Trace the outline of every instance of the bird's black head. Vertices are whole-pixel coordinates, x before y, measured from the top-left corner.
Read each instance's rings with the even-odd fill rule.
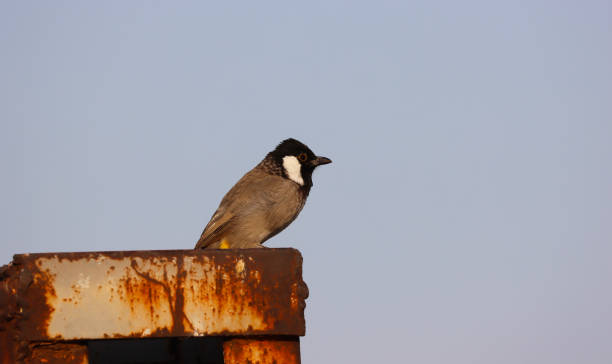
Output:
[[[277,165],[282,166],[282,170],[283,176],[303,186],[308,188],[312,186],[312,174],[315,168],[320,165],[331,163],[331,160],[325,157],[315,155],[306,145],[295,139],[290,138],[281,142],[273,151],[267,156],[273,158]]]

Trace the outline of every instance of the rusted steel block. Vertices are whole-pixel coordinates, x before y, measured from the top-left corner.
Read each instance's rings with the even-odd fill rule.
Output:
[[[227,340],[223,345],[224,363],[227,364],[300,364],[300,349],[298,337],[290,337],[288,338],[272,338],[250,339],[244,338]]]
[[[134,251],[120,252],[28,254],[15,256],[11,269],[4,281],[13,283],[0,286],[5,291],[0,298],[15,303],[11,313],[17,322],[17,336],[24,341],[72,340],[135,337],[166,337],[220,335],[304,335],[305,327],[303,312],[308,291],[301,277],[302,256],[296,249],[244,249],[236,250]]]
[[[30,353],[23,361],[24,364],[89,364],[87,345],[76,344],[54,343],[38,343],[31,348]]]

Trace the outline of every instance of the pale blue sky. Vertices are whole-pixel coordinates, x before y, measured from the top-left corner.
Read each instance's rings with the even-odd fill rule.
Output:
[[[448,2],[258,2],[206,5],[201,2],[4,2],[0,6],[0,222],[0,263],[8,263],[14,253],[97,250],[191,249],[226,190],[283,138],[296,137],[335,162],[315,171],[314,186],[304,212],[288,229],[268,242],[269,247],[297,247],[304,256],[304,277],[312,293],[307,302],[307,335],[302,340],[303,363],[572,363],[607,364],[612,362],[612,145],[612,3],[608,1]]]

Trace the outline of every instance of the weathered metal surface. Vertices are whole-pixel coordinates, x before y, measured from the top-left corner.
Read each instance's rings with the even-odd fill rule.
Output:
[[[288,338],[273,338],[251,339],[242,338],[238,339],[232,339],[225,342],[223,346],[224,360],[225,364],[300,364],[300,349],[298,337],[290,337]]]
[[[33,345],[28,356],[23,360],[24,364],[89,364],[87,346],[79,344],[51,343],[38,343]]]
[[[296,249],[245,249],[239,250],[132,251],[128,252],[70,253],[15,255],[11,278],[6,277],[0,286],[5,293],[0,299],[10,301],[11,297],[15,298],[16,306],[11,309],[17,317],[18,326],[16,330],[20,340],[36,341],[59,340],[76,340],[133,337],[169,337],[215,335],[304,335],[305,328],[303,312],[308,291],[301,277],[301,255]]]

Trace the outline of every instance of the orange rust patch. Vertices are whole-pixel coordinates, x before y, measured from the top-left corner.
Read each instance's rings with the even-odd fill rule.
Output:
[[[57,364],[88,364],[88,354],[86,345],[57,343],[50,344],[46,343],[34,344],[30,350],[30,353],[25,360],[25,364],[36,364],[40,363]]]
[[[223,346],[224,363],[229,364],[241,364],[245,363],[258,364],[300,364],[300,358],[299,337],[279,337],[277,338],[253,339],[232,339],[225,342]]]

